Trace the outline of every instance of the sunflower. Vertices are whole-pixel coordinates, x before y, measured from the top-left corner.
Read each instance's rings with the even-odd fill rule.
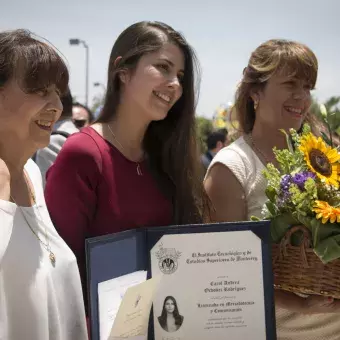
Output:
[[[339,186],[340,176],[339,172],[340,166],[339,167],[340,154],[336,149],[329,146],[323,141],[321,137],[317,138],[311,133],[309,133],[301,138],[299,149],[304,154],[304,158],[307,164],[311,171],[315,173],[321,180],[327,184],[332,185],[336,188],[340,187]]]
[[[326,202],[324,201],[320,201],[316,200],[313,210],[317,215],[316,216],[317,220],[322,218],[322,223],[324,224],[328,222],[329,219],[330,223],[336,223],[334,222],[340,223],[340,208],[333,207]]]

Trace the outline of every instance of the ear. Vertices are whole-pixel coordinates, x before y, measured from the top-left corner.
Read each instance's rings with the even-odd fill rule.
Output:
[[[120,56],[116,58],[114,62],[114,66],[115,68],[119,66],[120,61],[122,60],[122,57]]]
[[[126,70],[123,69],[118,71],[118,76],[120,80],[122,83],[126,83],[126,72],[127,74]],[[116,58],[114,62],[114,68],[118,68],[120,63],[122,59],[122,57],[120,56]]]
[[[251,97],[254,103],[259,101],[260,95],[258,90],[257,89],[253,89],[250,93],[250,97]]]
[[[119,71],[118,75],[120,80],[123,84],[126,84],[128,78],[127,77],[128,74],[127,70],[123,70]]]

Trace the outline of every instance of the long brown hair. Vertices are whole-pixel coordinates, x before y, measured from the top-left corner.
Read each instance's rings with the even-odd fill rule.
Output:
[[[312,51],[306,46],[297,42],[279,39],[273,39],[262,44],[252,53],[247,66],[243,72],[243,77],[236,92],[235,105],[240,125],[242,132],[247,133],[251,132],[255,123],[256,115],[254,108],[254,103],[251,97],[251,93],[256,90],[260,90],[264,88],[268,80],[275,74],[279,72],[289,76],[304,79],[310,84],[311,89],[315,88],[318,70],[318,62],[316,57]]]
[[[135,70],[139,60],[143,55],[157,51],[167,43],[176,44],[184,54],[185,62],[185,70],[183,82],[183,93],[181,97],[170,110],[164,120],[151,122],[144,138],[144,148],[148,156],[150,168],[161,188],[172,201],[174,209],[174,224],[200,223],[205,220],[205,216],[209,215],[209,204],[201,181],[196,142],[195,115],[196,100],[198,96],[198,89],[199,69],[197,60],[194,52],[181,34],[166,24],[158,22],[148,22],[144,21],[132,25],[123,31],[115,42],[111,52],[109,64],[107,90],[103,108],[97,122],[106,123],[110,121],[116,113],[120,100],[120,91],[121,83],[117,73],[124,69]],[[122,57],[117,66],[115,61],[118,57]]]
[[[48,89],[51,85],[55,85],[62,94],[66,94],[68,90],[69,75],[66,64],[56,50],[51,44],[36,37],[30,31],[22,29],[0,32],[0,87],[5,85],[10,79],[16,79],[22,90],[29,94]]]

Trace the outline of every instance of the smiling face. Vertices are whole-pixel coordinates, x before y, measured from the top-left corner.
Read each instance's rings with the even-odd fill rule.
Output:
[[[311,92],[312,86],[305,80],[278,74],[274,74],[267,82],[263,90],[258,92],[258,95],[254,97],[258,102],[258,108],[256,112],[256,119],[273,128],[289,130],[291,128],[298,130],[301,126],[311,104]]]
[[[167,313],[173,313],[175,309],[175,305],[173,300],[172,299],[168,299],[167,301],[166,299],[165,305],[165,309]]]
[[[184,69],[185,62],[183,54],[179,47],[171,43],[167,43],[159,50],[155,52],[147,54],[141,57],[134,71],[121,71],[120,78],[124,85],[123,96],[124,100],[128,101],[135,109],[138,114],[144,116],[145,120],[150,121],[155,121],[164,119],[173,105],[175,104],[182,95],[182,82],[185,70]]]
[[[16,80],[12,79],[7,82],[0,90],[0,141],[12,140],[12,143],[22,144],[25,148],[38,149],[47,146],[49,142],[53,125],[60,117],[62,110],[62,105],[59,96],[59,92],[54,85],[48,89],[40,91],[36,93],[25,93],[21,88]]]

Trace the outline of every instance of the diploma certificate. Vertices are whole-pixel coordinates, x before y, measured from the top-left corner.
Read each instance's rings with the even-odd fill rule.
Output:
[[[239,340],[266,339],[266,329],[261,239],[250,230],[242,231],[180,234],[164,235],[151,250],[151,268],[152,276],[163,275],[153,303],[153,311],[155,340]]]

